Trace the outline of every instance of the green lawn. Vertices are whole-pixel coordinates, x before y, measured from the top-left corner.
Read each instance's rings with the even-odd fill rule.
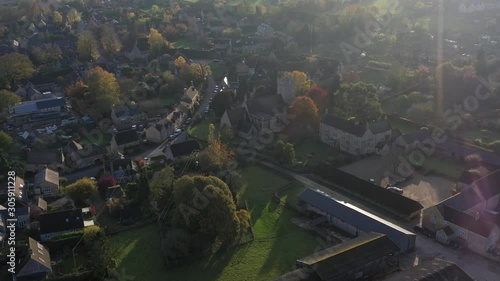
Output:
[[[249,205],[255,232],[255,240],[223,254],[218,254],[185,267],[178,268],[167,272],[163,267],[161,255],[159,249],[159,237],[155,226],[153,225],[122,233],[112,237],[113,248],[119,273],[123,268],[128,275],[139,276],[141,281],[165,280],[202,280],[235,281],[267,281],[293,269],[296,259],[312,254],[318,246],[313,236],[291,223],[290,219],[297,215],[288,209],[284,208],[284,203],[289,196],[298,192],[302,189],[301,185],[294,185],[281,200],[281,204],[271,202],[272,194],[281,186],[286,184],[288,180],[269,171],[255,166],[251,166],[244,169],[243,174],[247,180],[248,184],[238,196],[243,200],[247,200]]]
[[[207,142],[208,140],[208,136],[210,121],[206,119],[203,119],[200,123],[189,129],[189,135],[199,140]]]
[[[171,46],[175,48],[192,49],[200,49],[200,46],[195,41],[188,39],[182,38],[184,39],[181,39],[171,42]]]
[[[112,138],[112,135],[109,133],[105,133],[101,132],[101,135],[97,137],[92,134],[88,136],[87,135],[83,135],[80,143],[83,145],[90,145],[95,143],[93,142],[97,142],[96,145],[101,146],[105,146],[109,145]],[[101,138],[102,135],[102,140]]]
[[[323,161],[327,161],[328,157],[333,157],[339,154],[339,153],[329,146],[317,140],[318,141],[309,141],[299,145],[295,145],[296,160],[302,162],[310,167],[314,166]]]
[[[458,179],[462,173],[464,169],[464,167],[453,163],[448,161],[443,160],[435,157],[431,157],[426,159],[425,160],[423,166],[425,168],[439,175],[440,175],[456,179]]]

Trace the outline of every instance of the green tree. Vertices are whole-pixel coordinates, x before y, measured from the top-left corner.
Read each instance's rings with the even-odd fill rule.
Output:
[[[97,190],[97,186],[94,180],[92,180],[88,178],[83,178],[78,180],[74,183],[69,185],[64,188],[64,194],[69,196],[74,200],[78,202],[84,202],[89,199],[91,198],[92,192],[93,192]]]
[[[414,104],[407,110],[406,115],[407,117],[416,122],[420,122],[421,123],[426,124],[431,121],[436,117],[436,115],[434,111],[434,103],[432,102],[427,102],[423,103],[420,103]]]
[[[4,132],[0,132],[0,150],[4,152],[8,152],[13,143],[13,140],[11,136]]]
[[[229,144],[234,137],[234,132],[232,128],[226,125],[223,125],[221,129],[220,128],[219,137],[221,142],[227,144]]]
[[[213,123],[212,122],[209,126],[208,131],[208,135],[207,139],[209,144],[210,144],[217,140],[215,129],[215,127]]]
[[[345,118],[356,117],[363,120],[378,120],[382,114],[382,109],[377,95],[375,85],[359,82],[354,84],[342,84],[340,88],[334,96],[334,107],[333,112],[338,115]]]
[[[226,245],[237,238],[247,230],[243,228],[249,224],[241,220],[248,218],[249,214],[245,211],[238,211],[245,214],[238,214],[232,194],[227,184],[217,177],[211,176],[206,177],[197,175],[194,176],[183,176],[174,183],[174,197],[176,205],[176,215],[178,223],[191,233],[203,234],[210,238],[212,242],[218,241]],[[202,196],[206,199],[203,203],[199,201]],[[196,208],[192,203],[197,201]]]
[[[79,36],[77,44],[77,48],[78,56],[81,61],[90,61],[94,60],[95,61],[99,58],[98,45],[98,44],[94,37],[92,33],[88,31],[85,32]]]
[[[156,173],[155,174],[149,185],[150,193],[150,203],[152,211],[159,215],[159,213],[171,199],[173,190],[174,172],[173,167],[167,167]]]
[[[157,29],[153,28],[150,28],[150,32],[148,36],[148,43],[151,51],[155,54],[159,54],[160,51],[166,46],[166,42],[161,33],[159,33]]]
[[[295,152],[293,144],[289,143],[287,143],[284,147],[282,159],[282,163],[286,165],[291,165],[295,163]]]
[[[191,84],[192,81],[195,85],[197,85],[203,83],[206,79],[206,78],[212,74],[210,66],[206,64],[201,64],[193,63],[191,64],[185,64],[181,66],[179,75],[182,80],[183,80],[185,84]]]
[[[21,98],[14,93],[7,90],[0,90],[0,112],[4,112],[8,111],[9,108],[18,104],[21,102]]]
[[[92,226],[85,229],[84,235],[85,247],[89,256],[88,261],[93,271],[94,277],[101,279],[105,277],[108,277],[115,266],[115,262],[112,255],[111,246],[108,238],[105,234],[103,230],[97,226]]]
[[[487,64],[485,51],[483,49],[479,49],[477,53],[477,56],[475,65],[476,73],[481,76],[484,76],[488,74],[488,69]]]
[[[118,54],[120,51],[122,46],[120,41],[113,27],[109,22],[102,27],[101,33],[101,37],[100,41],[104,51],[108,54],[113,56]]]
[[[12,53],[0,56],[0,81],[3,81],[5,88],[10,88],[11,84],[25,79],[30,77],[35,73],[35,68],[32,62],[27,56],[23,54]]]

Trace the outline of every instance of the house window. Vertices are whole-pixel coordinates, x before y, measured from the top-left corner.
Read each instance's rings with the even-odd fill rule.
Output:
[[[25,221],[18,221],[17,225],[19,229],[20,228],[24,228],[25,224]]]
[[[436,223],[436,215],[435,214],[431,214],[431,221],[432,223]]]
[[[51,193],[51,188],[50,187],[46,187],[43,189],[43,193],[46,195],[50,195]]]

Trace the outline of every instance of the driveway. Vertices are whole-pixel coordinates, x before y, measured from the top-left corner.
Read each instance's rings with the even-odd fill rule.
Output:
[[[445,178],[432,175],[424,175],[416,171],[412,175],[411,179],[397,186],[398,187],[403,189],[403,195],[419,202],[426,208],[434,205],[451,196],[451,191],[455,183]],[[388,174],[393,171],[392,159],[388,157],[372,156],[341,167],[339,169],[360,178],[367,180],[374,179],[377,184],[384,187],[389,183]]]

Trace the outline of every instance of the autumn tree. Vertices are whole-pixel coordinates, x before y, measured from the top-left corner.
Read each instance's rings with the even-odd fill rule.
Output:
[[[290,72],[284,72],[282,77],[285,79],[291,79],[293,82],[297,97],[298,95],[302,95],[305,93],[310,89],[312,84],[308,77],[304,72],[298,71],[294,71]]]
[[[97,184],[99,192],[103,198],[106,194],[106,190],[107,191],[109,187],[115,186],[118,183],[115,177],[111,175],[103,175],[98,179]]]
[[[12,83],[23,80],[32,76],[35,72],[35,68],[31,60],[25,55],[16,53],[6,54],[7,55],[0,56],[0,83],[0,87],[2,83],[5,88],[10,88]]]
[[[194,63],[190,64],[185,64],[181,66],[179,75],[182,80],[187,84],[191,84],[192,81],[195,85],[200,84],[204,82],[208,76],[210,76],[212,72],[210,66],[207,64],[203,64]]]
[[[319,112],[317,106],[311,98],[307,96],[298,96],[294,101],[291,106],[291,112],[295,117],[293,122],[297,125],[304,126],[307,128],[317,129],[319,125]]]
[[[176,59],[175,59],[174,63],[176,67],[180,68],[182,66],[186,64],[186,60],[181,56],[180,56]]]
[[[72,25],[81,21],[81,15],[75,8],[71,8],[67,13],[66,16],[66,20],[68,24]]]
[[[99,59],[98,44],[94,37],[92,33],[88,31],[85,32],[79,36],[77,44],[77,50],[79,58],[82,61],[90,61]]]
[[[94,180],[92,180],[88,178],[83,178],[78,180],[74,183],[69,185],[64,188],[64,194],[69,196],[74,200],[78,202],[84,202],[89,199],[91,198],[92,192],[93,192],[97,190],[97,186]]]
[[[11,107],[21,102],[21,98],[17,95],[14,93],[7,90],[0,90],[0,112],[5,112]]]
[[[176,216],[178,223],[184,227],[189,233],[196,234],[201,234],[210,239],[211,244],[217,241],[223,245],[227,245],[239,237],[247,231],[248,224],[247,220],[249,217],[248,211],[242,210],[238,211],[231,192],[227,184],[217,177],[211,176],[208,177],[196,175],[194,176],[183,176],[174,183],[174,190],[173,194],[176,205]],[[197,202],[201,203],[196,205],[197,209],[193,206],[193,202]],[[201,197],[205,198],[202,204],[200,200]],[[196,210],[201,208],[203,210]]]
[[[58,25],[62,24],[63,18],[63,17],[60,12],[56,11],[54,11],[53,14],[53,20],[54,24]]]
[[[356,117],[363,120],[378,120],[381,116],[383,112],[377,95],[375,85],[359,82],[354,84],[342,84],[340,88],[334,96],[333,100],[334,100],[333,112],[337,115],[344,118]]]
[[[159,215],[161,211],[165,206],[171,199],[173,190],[173,182],[175,177],[174,175],[174,171],[172,167],[167,167],[156,173],[154,175],[149,185],[150,195],[149,201],[151,206],[152,211]]]
[[[122,47],[121,42],[118,37],[113,27],[109,22],[102,27],[101,32],[101,37],[100,42],[105,52],[111,55],[117,55],[120,51]]]
[[[204,171],[216,173],[220,171],[226,171],[234,158],[234,152],[230,149],[224,144],[217,140],[215,140],[206,148],[200,152],[199,156],[199,160],[200,166]]]
[[[92,96],[96,98],[98,97],[107,96],[111,97],[117,100],[120,94],[120,89],[114,74],[110,73],[106,71],[100,67],[94,67],[89,71],[88,80],[89,91]]]
[[[70,97],[78,99],[84,99],[85,97],[89,92],[89,87],[86,85],[81,81],[78,81],[74,84],[69,86],[67,90],[67,95]]]
[[[163,37],[161,33],[159,33],[157,29],[153,28],[150,28],[150,32],[148,36],[148,42],[150,49],[153,53],[157,54],[166,46],[166,42]]]
[[[330,97],[327,92],[323,89],[319,87],[312,87],[307,94],[307,96],[308,96],[313,100],[320,112],[320,115],[324,113],[325,109],[329,108],[330,104]]]

